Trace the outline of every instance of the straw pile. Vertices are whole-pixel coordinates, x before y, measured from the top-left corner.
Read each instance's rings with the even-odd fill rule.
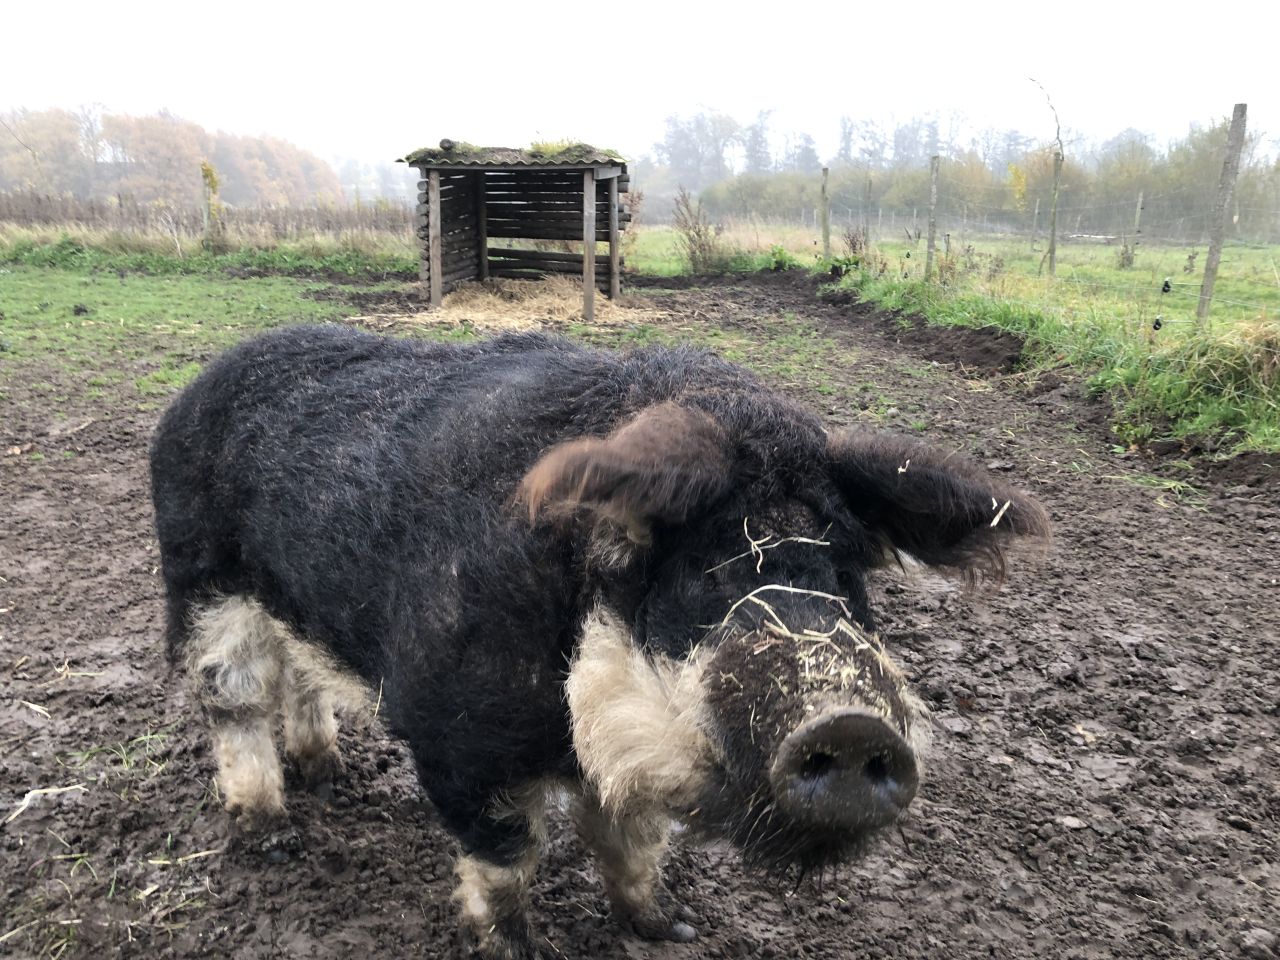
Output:
[[[575,277],[551,276],[540,281],[497,279],[465,284],[445,297],[440,309],[410,314],[379,314],[351,319],[377,329],[412,326],[452,327],[497,332],[565,326],[583,321],[581,283]],[[624,295],[614,302],[598,294],[595,303],[595,325],[655,323],[668,317],[650,301],[634,295]]]

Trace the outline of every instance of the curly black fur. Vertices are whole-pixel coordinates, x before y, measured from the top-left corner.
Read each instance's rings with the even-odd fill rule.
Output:
[[[164,415],[152,448],[152,480],[168,605],[169,650],[180,655],[192,606],[216,594],[247,594],[381,689],[389,724],[411,745],[425,789],[466,850],[496,862],[511,862],[529,843],[527,823],[494,814],[494,799],[538,777],[577,775],[562,689],[585,612],[601,597],[623,615],[638,641],[657,654],[685,656],[736,600],[762,582],[784,582],[849,597],[850,616],[871,627],[862,579],[886,539],[932,563],[994,567],[1007,533],[1040,531],[1043,517],[1030,501],[965,468],[912,448],[909,473],[893,472],[908,449],[895,441],[829,440],[819,420],[737,367],[701,350],[652,348],[619,355],[540,335],[511,335],[464,347],[388,339],[333,326],[282,330],[241,345],[213,363]],[[589,546],[604,513],[606,520],[645,526],[625,564],[604,570],[593,565]],[[764,533],[826,537],[828,549],[789,545],[771,552],[761,573],[753,560],[720,565],[744,550],[743,517],[756,537]],[[539,461],[549,471],[537,493],[546,518],[535,523],[515,508],[523,481]],[[1013,498],[1012,522],[990,529],[991,498]],[[780,832],[772,846],[807,862],[817,856]],[[658,429],[644,429],[644,414],[666,403],[670,407]],[[626,493],[611,515],[611,490]],[[660,455],[664,434],[673,453]]]

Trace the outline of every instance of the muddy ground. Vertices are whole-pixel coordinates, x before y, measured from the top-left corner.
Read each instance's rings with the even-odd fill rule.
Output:
[[[712,325],[767,346],[780,321],[824,335],[819,362],[774,376],[835,423],[877,421],[966,451],[1039,496],[1052,512],[1057,538],[1036,569],[1024,564],[996,595],[969,596],[936,580],[880,576],[874,597],[888,642],[934,711],[936,734],[926,782],[901,833],[818,889],[779,887],[746,871],[729,850],[675,846],[668,871],[675,889],[697,913],[701,938],[690,946],[644,944],[611,927],[600,883],[569,829],[559,824],[533,894],[536,933],[548,955],[578,958],[1280,957],[1280,487],[1266,458],[1252,458],[1243,471],[1191,474],[1115,449],[1102,408],[1063,375],[1028,383],[1003,343],[928,337],[850,305],[819,303],[808,283],[769,277],[654,292],[676,325]],[[460,957],[450,901],[450,844],[418,790],[404,750],[376,729],[347,725],[341,739],[347,766],[331,803],[293,792],[289,842],[266,851],[230,829],[212,786],[213,761],[191,706],[161,658],[159,580],[146,483],[146,447],[157,413],[71,398],[55,424],[34,392],[32,370],[9,370],[0,431],[0,480],[0,955],[80,957]]]

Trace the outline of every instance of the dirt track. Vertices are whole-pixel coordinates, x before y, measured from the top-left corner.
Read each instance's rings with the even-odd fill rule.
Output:
[[[804,282],[763,277],[662,294],[674,321],[742,332],[766,345],[784,311],[838,342],[820,369],[791,370],[777,380],[838,424],[878,417],[894,429],[922,428],[934,443],[961,447],[1039,496],[1052,512],[1057,538],[1036,572],[1022,566],[998,595],[969,597],[937,581],[881,576],[875,598],[888,642],[933,709],[937,728],[926,783],[901,836],[889,836],[872,856],[816,889],[782,890],[746,873],[728,850],[675,847],[669,875],[700,919],[701,940],[690,946],[652,945],[624,937],[610,925],[599,881],[568,829],[558,828],[534,893],[536,931],[550,957],[933,957],[1280,957],[1280,483],[1209,479],[1184,498],[1153,485],[1146,461],[1115,456],[1095,405],[1055,378],[1029,390],[992,374],[1010,359],[1002,346],[971,337],[940,347],[919,334],[899,345],[894,326],[849,307],[817,303]],[[449,844],[420,796],[404,750],[375,731],[343,730],[346,771],[331,805],[294,792],[288,841],[266,852],[232,833],[212,791],[213,761],[179,685],[170,681],[159,649],[160,591],[146,486],[146,448],[155,413],[120,413],[74,400],[59,437],[19,371],[11,371],[0,418],[0,447],[34,445],[0,462],[0,822],[31,788],[81,784],[84,788],[34,798],[0,833],[0,956],[209,957],[459,956],[451,908]],[[987,371],[932,364],[928,357],[980,359]],[[1271,475],[1255,457],[1251,477]]]

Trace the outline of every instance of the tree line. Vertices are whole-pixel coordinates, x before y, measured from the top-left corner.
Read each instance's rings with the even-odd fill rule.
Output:
[[[85,200],[120,198],[136,204],[158,202],[182,209],[198,207],[205,197],[200,165],[207,161],[216,172],[221,202],[234,205],[293,206],[343,203],[344,192],[337,175],[326,161],[282,139],[212,132],[167,112],[146,116],[54,109],[41,111],[15,110],[0,115],[0,191],[34,193]]]
[[[715,218],[752,217],[789,220],[810,219],[819,202],[820,168],[830,167],[829,194],[835,223],[899,228],[926,220],[930,189],[929,159],[940,155],[939,216],[952,223],[1015,231],[1046,229],[1053,186],[1053,146],[1012,130],[959,135],[935,118],[914,118],[889,130],[871,122],[840,117],[837,152],[823,160],[808,133],[774,137],[767,112],[745,125],[722,113],[703,112],[691,117],[669,116],[663,140],[634,169],[652,210],[682,186],[698,192],[707,212]],[[1139,220],[1145,236],[1195,242],[1207,233],[1223,161],[1229,118],[1190,126],[1187,135],[1162,146],[1134,128],[1098,143],[1067,137],[1060,185],[1058,229],[1067,233],[1128,235]],[[1261,150],[1265,136],[1255,131],[1248,135],[1233,200],[1230,234],[1236,240],[1280,242],[1280,159]]]

